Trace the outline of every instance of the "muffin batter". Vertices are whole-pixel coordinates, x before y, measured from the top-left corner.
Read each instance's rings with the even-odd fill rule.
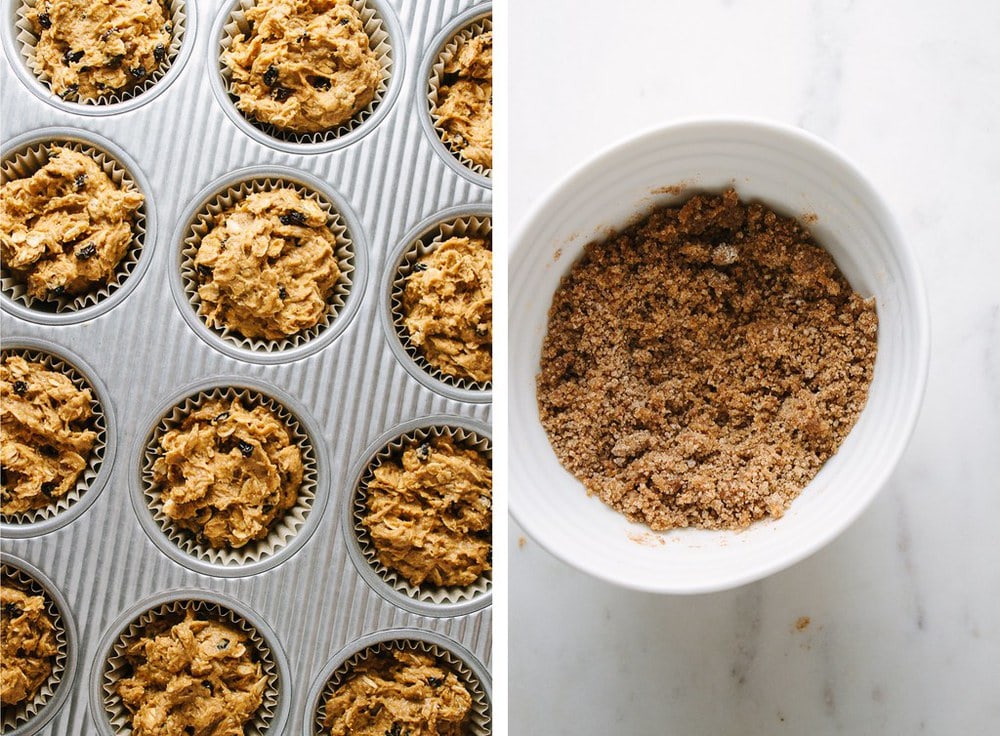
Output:
[[[6,269],[27,285],[28,293],[34,298],[45,300],[66,295],[79,295],[102,287],[110,281],[118,265],[133,242],[133,223],[144,198],[137,190],[118,187],[91,157],[68,148],[52,146],[47,163],[30,177],[9,181],[0,188],[0,252]]]
[[[450,437],[442,436],[405,449],[401,458],[388,460],[375,469],[373,479],[368,483],[366,497],[368,512],[363,521],[369,532],[380,563],[400,574],[415,586],[427,583],[437,586],[463,586],[472,584],[491,567],[492,475],[488,461],[477,450],[458,447]]]
[[[865,405],[875,359],[878,323],[874,302],[855,294],[831,258],[796,221],[781,217],[760,203],[743,204],[731,189],[720,195],[696,195],[681,207],[664,207],[606,241],[591,243],[561,283],[553,298],[537,384],[540,417],[559,461],[591,491],[621,513],[656,530],[690,526],[738,529],[766,517],[778,518],[842,443]]]
[[[200,310],[210,327],[230,329],[248,338],[282,339],[318,324],[326,317],[333,288],[341,274],[335,254],[336,237],[327,225],[328,215],[317,202],[288,187],[252,194],[218,217],[217,224],[201,241],[195,259],[199,283]]]
[[[445,60],[443,77],[437,93],[437,105],[433,111],[437,126],[444,142],[461,157],[486,169],[492,169],[492,31],[460,41],[454,55]]]
[[[249,117],[287,131],[306,133],[328,130],[348,121],[371,103],[381,80],[382,70],[358,12],[349,0],[258,0],[244,15],[253,28],[248,35],[238,34],[222,57],[232,74],[231,92],[238,97],[237,108]]]
[[[324,726],[332,736],[461,736],[471,710],[472,697],[453,672],[439,664],[432,655],[420,652],[396,650],[391,653],[370,656],[356,665],[351,676],[327,699]]]
[[[132,713],[132,736],[242,736],[246,723],[252,719],[262,704],[267,679],[247,644],[247,634],[229,624],[200,618],[189,608],[183,619],[172,626],[154,623],[150,625],[144,635],[126,648],[125,657],[133,670],[133,675],[118,682],[117,691],[127,709]]]
[[[453,237],[443,242],[432,252],[420,258],[406,280],[402,303],[410,343],[418,348],[431,365],[446,374],[479,382],[489,382],[492,375],[492,259],[491,244],[481,238]]]
[[[129,90],[142,83],[166,61],[173,30],[169,12],[165,9],[162,0],[116,0],[112,2],[94,2],[90,0],[38,0],[25,14],[38,40],[34,52],[37,65],[48,80],[53,92],[63,98],[90,100]]]
[[[98,435],[91,428],[93,398],[89,389],[78,389],[66,374],[48,369],[42,364],[28,361],[19,355],[9,354],[3,357],[0,367],[0,464],[2,476],[2,513],[6,516],[48,506],[74,488],[80,475],[86,467]]]
[[[54,626],[46,611],[46,599],[42,596],[32,596],[17,588],[4,583],[0,588],[0,650],[2,654],[0,672],[0,701],[5,706],[17,705],[31,700],[51,674],[55,657],[58,651]]]
[[[301,454],[285,425],[266,407],[245,408],[238,398],[227,402],[216,400],[207,401],[186,417],[177,428],[169,430],[160,439],[160,452],[153,466],[153,482],[160,494],[164,513],[179,526],[192,532],[216,548],[239,548],[266,536],[271,528],[296,502],[303,475]]]

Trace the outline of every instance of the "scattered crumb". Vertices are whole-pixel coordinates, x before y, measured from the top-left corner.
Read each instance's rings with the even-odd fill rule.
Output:
[[[801,215],[800,221],[805,225],[810,225],[815,223],[819,220],[819,216],[815,213],[805,213]]]
[[[526,545],[527,541],[525,537],[521,535],[518,539],[518,545],[519,549],[523,549]]]
[[[557,248],[553,256],[553,261],[557,263],[560,259],[563,253],[562,248]]]
[[[682,182],[676,184],[658,187],[651,190],[651,194],[666,194],[674,196],[682,194],[686,190],[688,186],[686,182]]]
[[[798,618],[795,624],[795,628],[799,631],[803,631],[810,626],[810,617],[806,616],[803,616]]]

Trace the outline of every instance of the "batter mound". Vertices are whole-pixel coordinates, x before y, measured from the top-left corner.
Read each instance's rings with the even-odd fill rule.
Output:
[[[464,586],[472,584],[491,568],[492,474],[488,461],[477,450],[458,447],[450,437],[442,436],[404,450],[402,457],[384,462],[374,470],[374,477],[367,485],[367,514],[362,522],[368,529],[380,563],[404,576],[414,587],[426,583],[438,586]]]
[[[380,82],[382,71],[360,15],[349,0],[259,0],[244,15],[253,28],[248,35],[238,34],[222,57],[232,74],[231,91],[238,97],[237,108],[257,121],[291,132],[308,133],[328,130],[348,121],[372,102]]]
[[[129,90],[142,83],[166,61],[173,30],[170,14],[164,7],[162,0],[116,0],[112,2],[94,2],[90,0],[39,0],[25,14],[36,36],[35,55],[38,67],[48,79],[53,92],[63,98],[95,99]]]
[[[428,362],[443,373],[480,382],[490,382],[492,374],[492,260],[491,243],[480,238],[454,237],[441,243],[435,250],[419,259],[406,279],[402,302],[410,343],[417,347]]]
[[[198,617],[188,608],[183,619],[175,624],[154,621],[147,629],[145,635],[128,645],[124,656],[134,671],[132,676],[118,682],[117,691],[132,716],[132,736],[242,736],[246,723],[252,719],[262,704],[267,679],[247,644],[247,635],[231,625]]]
[[[437,97],[438,101],[433,113],[442,139],[450,149],[464,158],[487,169],[492,169],[492,32],[485,32],[461,41],[452,57],[445,60],[443,75]]]
[[[430,654],[396,650],[389,654],[372,655],[356,665],[350,678],[335,690],[327,701],[324,726],[332,736],[461,736],[471,711],[472,697],[453,672],[441,665]]]
[[[0,587],[0,635],[0,650],[2,654],[0,673],[0,700],[6,707],[31,700],[51,674],[55,657],[58,651],[54,626],[46,611],[46,599],[42,596],[32,596],[15,587],[4,584]]]
[[[98,435],[91,428],[93,398],[89,389],[78,389],[66,374],[48,369],[42,364],[28,361],[18,355],[5,355],[0,366],[0,467],[2,474],[2,512],[5,516],[21,513],[50,505],[74,488],[80,475],[86,467]]]
[[[162,496],[163,512],[179,526],[190,531],[216,548],[238,548],[266,536],[273,524],[295,505],[303,475],[300,449],[294,444],[287,428],[269,409],[260,406],[247,410],[239,399],[208,401],[183,419],[179,427],[169,430],[160,439],[160,452],[153,466],[153,482]]]
[[[216,226],[201,240],[195,259],[199,282],[200,311],[210,327],[231,329],[248,338],[282,339],[318,324],[326,317],[333,288],[341,274],[335,253],[336,237],[327,225],[328,215],[318,203],[291,188],[284,187],[252,194],[218,217]]]
[[[145,198],[136,190],[118,187],[91,157],[67,148],[52,146],[47,163],[30,177],[9,181],[0,188],[0,254],[7,270],[27,285],[27,292],[34,298],[45,300],[66,295],[80,295],[108,284],[133,240],[133,222]]]

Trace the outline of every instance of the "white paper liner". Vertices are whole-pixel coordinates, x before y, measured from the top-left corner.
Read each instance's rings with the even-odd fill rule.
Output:
[[[145,628],[155,621],[164,619],[180,621],[189,607],[200,617],[233,625],[249,636],[248,647],[256,656],[268,681],[263,696],[262,703],[254,718],[247,722],[244,728],[245,736],[265,736],[275,716],[279,700],[279,680],[276,660],[263,636],[245,619],[222,603],[200,600],[173,600],[161,604],[141,614],[127,626],[112,647],[104,668],[102,687],[104,704],[107,717],[115,733],[124,735],[132,733],[132,715],[125,706],[116,689],[119,681],[128,677],[131,666],[127,661],[125,653],[130,644],[143,636]]]
[[[273,138],[294,144],[314,144],[332,141],[356,129],[368,119],[386,96],[393,71],[393,52],[387,27],[377,7],[366,0],[351,0],[352,6],[358,11],[364,24],[364,31],[368,35],[370,48],[374,51],[381,68],[381,78],[371,102],[351,119],[331,129],[309,133],[301,133],[283,129],[257,119],[238,108],[239,97],[232,89],[231,71],[223,59],[223,53],[229,49],[235,37],[242,34],[247,38],[252,26],[246,19],[245,12],[256,4],[255,0],[238,0],[222,30],[222,36],[219,40],[218,70],[231,103],[238,113],[250,124]]]
[[[53,598],[48,593],[42,584],[15,565],[4,562],[0,565],[0,575],[5,585],[12,585],[33,596],[43,596],[46,601],[46,612],[53,624],[57,651],[52,663],[52,671],[31,700],[12,706],[5,705],[0,716],[0,733],[6,734],[32,719],[51,700],[63,678],[71,644],[68,637],[61,613]]]
[[[104,459],[108,441],[106,416],[95,389],[86,376],[67,362],[53,354],[32,348],[6,347],[2,351],[2,356],[15,355],[22,357],[27,361],[41,363],[49,370],[65,374],[77,389],[89,389],[92,397],[91,406],[92,410],[91,427],[97,434],[94,446],[87,459],[87,465],[81,473],[74,487],[47,506],[15,514],[1,514],[0,518],[4,523],[17,524],[32,524],[51,518],[73,506],[90,489],[100,470]]]
[[[493,381],[474,381],[468,378],[445,373],[428,361],[420,348],[410,342],[410,333],[405,324],[406,315],[403,306],[403,295],[408,277],[419,259],[432,252],[443,242],[453,237],[465,237],[486,239],[492,245],[492,218],[487,216],[463,216],[440,223],[438,227],[429,230],[418,238],[404,251],[390,286],[389,303],[393,324],[404,350],[423,371],[443,383],[466,390],[489,391]]]
[[[430,584],[415,586],[396,571],[387,567],[379,561],[376,549],[364,520],[368,512],[367,503],[367,488],[374,476],[376,469],[386,462],[401,457],[404,450],[413,445],[419,445],[431,438],[446,436],[454,440],[456,446],[475,450],[492,462],[492,445],[489,439],[462,427],[434,426],[419,428],[403,434],[392,440],[372,458],[360,479],[352,500],[352,523],[362,554],[369,565],[389,587],[412,599],[439,605],[452,604],[468,601],[488,593],[492,587],[492,569],[484,572],[472,585],[441,587]]]
[[[155,521],[172,543],[189,555],[211,564],[231,567],[254,563],[271,556],[287,545],[303,527],[316,498],[318,470],[314,441],[296,416],[278,400],[252,389],[216,387],[194,394],[173,407],[157,422],[145,445],[141,472],[142,492]],[[166,432],[179,426],[187,416],[204,403],[216,399],[229,402],[238,397],[247,408],[262,406],[270,410],[288,429],[293,443],[299,447],[302,456],[303,476],[296,502],[274,525],[267,536],[238,549],[216,548],[207,543],[199,541],[194,533],[177,525],[164,511],[159,488],[153,481],[153,467],[159,452],[161,438]]]
[[[55,139],[47,141],[30,143],[5,155],[0,167],[0,180],[4,184],[17,179],[28,178],[47,164],[51,146],[59,146],[73,150],[93,158],[100,166],[116,187],[140,192],[144,198],[143,203],[136,212],[132,227],[133,235],[132,241],[108,284],[76,296],[68,295],[45,300],[38,299],[28,294],[26,285],[5,267],[0,268],[0,289],[8,298],[33,310],[48,313],[60,313],[76,311],[99,303],[121,288],[135,269],[145,243],[146,233],[146,199],[149,195],[141,189],[134,178],[124,165],[109,153],[93,144],[63,139]]]
[[[344,219],[332,203],[320,193],[302,184],[276,176],[264,175],[242,181],[212,196],[193,218],[181,246],[181,278],[183,290],[205,329],[234,345],[249,350],[271,353],[295,348],[316,338],[332,325],[343,309],[353,283],[353,275],[356,269],[355,246]],[[199,283],[195,261],[202,239],[216,226],[221,216],[252,194],[264,191],[272,191],[281,187],[292,188],[301,195],[318,203],[328,214],[327,226],[335,236],[336,243],[335,254],[341,272],[328,300],[328,307],[323,319],[316,325],[279,340],[248,338],[227,327],[215,328],[208,325],[198,293]]]
[[[492,16],[477,19],[454,34],[439,51],[436,59],[431,66],[430,76],[427,81],[427,90],[426,94],[433,128],[444,146],[465,166],[476,173],[486,177],[492,178],[492,168],[488,168],[471,160],[465,156],[464,150],[452,148],[444,139],[445,132],[439,125],[439,119],[436,114],[439,90],[446,63],[452,59],[457,51],[459,44],[487,32],[492,32]]]
[[[59,99],[90,105],[107,105],[119,103],[137,97],[149,89],[165,76],[179,53],[184,40],[187,15],[186,0],[162,0],[163,5],[169,16],[173,27],[170,44],[166,51],[166,55],[159,67],[145,77],[141,83],[117,92],[113,91],[108,94],[95,98],[89,98],[68,94]],[[16,40],[19,44],[22,57],[30,71],[47,87],[50,81],[37,63],[34,50],[38,40],[31,25],[26,18],[27,11],[43,0],[20,0],[16,11],[15,26]]]
[[[329,732],[322,727],[326,716],[326,704],[336,688],[346,681],[356,666],[371,656],[398,650],[423,652],[434,656],[440,664],[453,672],[472,697],[471,713],[464,736],[489,736],[493,733],[489,699],[482,683],[471,668],[459,657],[449,650],[432,642],[408,638],[376,643],[347,658],[331,675],[322,691],[312,719],[314,736],[326,736]]]

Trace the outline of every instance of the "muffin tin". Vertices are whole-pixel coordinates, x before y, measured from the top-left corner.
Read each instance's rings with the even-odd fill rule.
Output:
[[[315,714],[309,686],[326,687],[337,652],[356,651],[394,630],[405,629],[405,639],[464,662],[478,687],[477,733],[489,733],[489,674],[492,614],[488,589],[473,591],[472,605],[410,600],[355,562],[356,532],[346,520],[363,470],[399,429],[447,424],[488,439],[492,412],[489,388],[447,386],[415,366],[383,319],[398,259],[425,227],[456,210],[488,214],[492,200],[488,181],[477,181],[450,164],[424,129],[427,81],[418,74],[445,28],[490,6],[457,1],[366,0],[382,16],[393,58],[384,94],[368,117],[329,140],[300,142],[278,139],[243,121],[224,92],[218,63],[222,29],[236,4],[187,0],[183,39],[162,79],[128,100],[106,104],[67,102],[53,97],[29,70],[18,39],[17,2],[5,6],[0,80],[4,89],[2,158],[29,141],[68,137],[102,149],[122,164],[147,197],[145,239],[137,266],[108,298],[76,310],[46,311],[4,296],[0,318],[4,350],[23,347],[52,353],[91,383],[104,410],[108,440],[95,483],[71,507],[38,524],[3,523],[3,561],[36,566],[65,601],[66,616],[79,622],[76,652],[81,677],[62,680],[66,701],[50,711],[52,734],[108,733],[115,714],[104,702],[106,665],[118,636],[136,616],[184,600],[234,612],[264,638],[278,672],[270,734],[314,733]],[[298,345],[244,346],[204,327],[184,287],[182,267],[187,227],[209,197],[250,169],[267,177],[291,178],[327,200],[344,225],[354,256],[352,279],[328,326]],[[157,522],[142,480],[147,443],[156,426],[192,395],[233,388],[279,403],[315,450],[312,504],[281,544],[248,560],[211,559],[174,541]]]

